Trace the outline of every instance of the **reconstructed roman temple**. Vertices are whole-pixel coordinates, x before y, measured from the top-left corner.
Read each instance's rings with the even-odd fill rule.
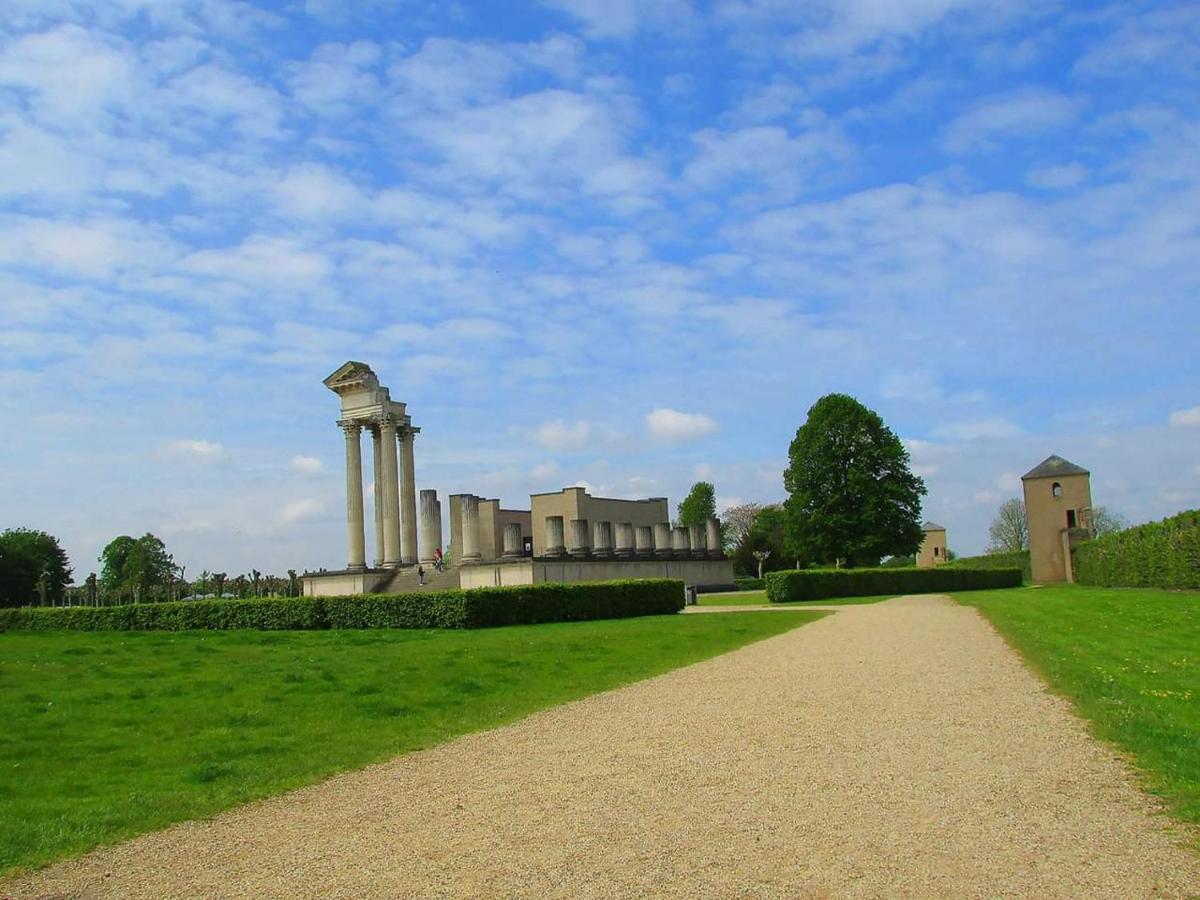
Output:
[[[435,490],[421,490],[419,530],[414,455],[415,428],[404,403],[394,401],[368,365],[350,360],[323,381],[340,398],[341,414],[337,422],[345,434],[348,560],[345,570],[307,572],[301,577],[305,596],[322,596],[560,582],[669,577],[697,586],[733,585],[732,563],[723,556],[718,519],[689,527],[671,526],[667,498],[628,500],[593,497],[581,486],[531,495],[529,509],[503,509],[498,501],[463,492],[449,496],[449,553],[441,570],[433,567],[443,542],[442,506]],[[375,526],[373,563],[367,565],[361,439],[364,430],[372,435]],[[424,587],[418,582],[418,564],[425,570]]]

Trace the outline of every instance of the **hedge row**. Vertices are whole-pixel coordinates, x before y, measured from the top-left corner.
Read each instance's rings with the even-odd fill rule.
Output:
[[[760,590],[764,590],[766,586],[766,582],[764,578],[750,577],[735,577],[735,582],[736,590],[741,591]]]
[[[1096,586],[1151,587],[1171,589],[1200,589],[1200,510],[1191,510],[1159,522],[1149,523],[1079,544],[1075,549],[1074,562],[1076,582]]]
[[[1022,585],[1022,575],[1019,569],[997,570],[951,569],[945,566],[927,569],[909,568],[887,568],[811,570],[785,570],[765,574],[768,600],[773,603],[827,599],[843,597],[935,593],[1015,587]]]
[[[102,607],[0,609],[0,630],[72,630],[87,631],[260,629],[265,630],[303,630],[367,628],[456,629],[671,614],[682,610],[684,599],[683,583],[677,580],[651,579],[588,583],[550,584],[406,594],[193,601]]]
[[[944,568],[977,570],[1020,569],[1028,582],[1032,580],[1031,570],[1030,551],[1026,550],[994,553],[972,557],[959,558],[943,564]]]

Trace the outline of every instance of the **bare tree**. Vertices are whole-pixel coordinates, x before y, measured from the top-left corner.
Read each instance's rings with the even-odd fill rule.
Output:
[[[720,517],[727,544],[727,549],[732,549],[740,546],[749,534],[762,507],[760,503],[747,503],[729,507],[722,512]]]
[[[988,547],[989,553],[1022,551],[1028,547],[1028,529],[1023,501],[1017,498],[1012,498],[1003,502],[989,528],[990,543]]]
[[[756,550],[751,553],[757,562],[758,568],[757,576],[759,579],[763,578],[763,567],[765,562],[771,555],[771,550]]]
[[[1122,531],[1129,527],[1129,522],[1120,512],[1104,506],[1098,506],[1093,508],[1091,515],[1091,528],[1096,538]]]

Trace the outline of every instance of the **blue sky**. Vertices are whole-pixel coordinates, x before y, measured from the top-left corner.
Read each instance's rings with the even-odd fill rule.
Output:
[[[925,514],[947,526],[952,549],[981,552],[996,505],[1019,492],[1018,476],[1054,451],[1093,470],[1093,498],[1139,522],[1200,505],[1200,4],[851,0],[847,2],[550,0],[538,4],[304,1],[261,6],[215,0],[6,0],[0,38],[0,525],[42,527],[61,537],[81,579],[111,536],[154,531],[189,571],[337,567],[345,561],[343,442],[323,378],[348,358],[368,361],[423,428],[416,454],[419,486],[491,496],[522,506],[528,493],[583,482],[604,495],[681,497],[696,477],[714,481],[721,503],[780,500],[787,445],[812,402],[828,391],[848,391],[879,412],[905,441],[929,487]]]

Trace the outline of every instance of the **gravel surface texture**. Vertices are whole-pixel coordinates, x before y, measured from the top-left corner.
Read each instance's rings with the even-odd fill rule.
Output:
[[[694,666],[538,714],[511,726],[467,737],[203,821],[187,823],[0,885],[0,895],[19,897],[719,897],[1183,897],[1200,895],[1200,858],[1135,785],[1126,763],[1091,738],[1065,701],[1050,694],[974,610],[927,595],[843,608],[815,623]]]

